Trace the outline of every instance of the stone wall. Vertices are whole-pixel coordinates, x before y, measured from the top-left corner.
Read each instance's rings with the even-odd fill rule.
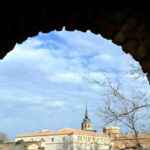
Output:
[[[19,141],[17,142],[13,142],[1,143],[0,146],[0,150],[44,150],[40,142],[33,142],[35,141],[31,142],[27,142]]]
[[[4,144],[0,144],[0,150],[27,150],[24,146],[24,144],[8,143],[2,143]]]

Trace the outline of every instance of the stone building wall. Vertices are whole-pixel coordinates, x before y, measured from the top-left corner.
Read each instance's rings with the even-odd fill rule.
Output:
[[[34,141],[41,142],[42,147],[44,147],[44,150],[106,150],[104,149],[108,150],[110,145],[110,140],[107,136],[97,135],[98,136],[93,135],[75,134],[71,134],[69,135],[58,135],[44,136],[22,137],[17,138],[16,141],[19,140],[24,140],[26,142],[30,142]]]
[[[0,144],[0,150],[27,150],[24,146],[23,144],[9,143],[2,143],[4,144]]]
[[[134,147],[136,146],[136,142],[135,138],[131,135],[120,135],[119,137],[113,138],[112,139],[113,144],[114,142],[113,147],[118,149],[122,149],[126,147]],[[142,147],[148,150],[150,150],[150,135],[148,134],[142,134],[144,135],[139,135],[138,139],[139,143],[143,146]]]
[[[13,142],[1,143],[0,146],[0,150],[45,150],[43,146],[42,146],[40,142],[22,142],[24,141],[16,142],[15,141]]]

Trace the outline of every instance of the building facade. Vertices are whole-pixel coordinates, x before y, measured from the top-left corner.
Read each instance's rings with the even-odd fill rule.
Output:
[[[23,148],[20,150],[123,150],[127,149],[127,148],[131,150],[135,149],[136,142],[134,137],[133,134],[125,134],[121,133],[120,128],[116,127],[108,127],[104,128],[102,132],[98,132],[92,128],[92,123],[88,115],[88,111],[86,107],[85,115],[81,124],[81,129],[64,128],[57,131],[44,130],[35,132],[22,134],[18,135],[17,136],[15,140],[15,144],[14,143],[10,145],[10,143],[6,143],[7,147],[13,146],[19,146]],[[140,143],[145,150],[150,150],[150,134],[148,133],[142,133],[144,134],[139,134],[138,141],[139,139]],[[15,145],[19,142],[23,143],[20,145]],[[6,149],[9,150],[13,150],[11,149]]]
[[[44,147],[44,150],[108,150],[111,142],[109,137],[107,135],[99,133],[95,133],[90,131],[85,131],[78,129],[65,128],[55,132],[49,131],[43,131],[26,134],[19,135],[16,137],[16,141],[32,142],[39,142],[42,144],[39,146]],[[28,149],[31,150],[31,148]]]
[[[108,135],[106,134],[100,133],[95,130],[93,130],[91,120],[89,119],[87,107],[86,108],[85,115],[81,124],[81,129],[75,129],[69,128],[61,129],[57,131],[43,130],[38,132],[28,133],[17,135],[16,139],[16,143],[17,141],[32,142],[37,142],[42,143],[38,146],[37,147],[35,143],[33,144],[28,145],[28,150],[37,150],[38,148],[42,148],[45,150],[107,150],[109,149],[111,145],[111,141]]]

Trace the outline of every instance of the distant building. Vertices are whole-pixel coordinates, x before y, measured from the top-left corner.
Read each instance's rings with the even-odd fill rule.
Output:
[[[82,123],[81,124],[81,130],[90,131],[96,132],[96,130],[93,130],[92,125],[92,123],[88,116],[88,112],[87,107],[86,105],[85,116]]]
[[[18,135],[17,136],[15,140],[16,142],[12,143],[12,145],[10,143],[6,143],[7,147],[11,145],[15,146],[18,142],[22,142],[22,145],[17,145],[18,146],[22,146],[23,149],[19,149],[20,150],[124,150],[127,146],[131,150],[135,149],[135,139],[133,135],[134,134],[125,134],[121,133],[120,128],[116,127],[107,127],[103,128],[103,132],[100,133],[93,129],[91,120],[90,119],[88,115],[88,111],[86,106],[85,115],[81,124],[81,129],[64,128],[57,131],[44,130],[35,132],[22,134]],[[150,150],[150,134],[148,133],[144,133],[139,135],[139,140],[142,145],[146,150]],[[7,150],[11,150],[13,149],[5,149]],[[1,146],[0,144],[0,148],[1,150]],[[18,149],[14,149],[14,150],[18,150]]]
[[[45,150],[107,150],[109,149],[111,145],[111,141],[108,135],[106,134],[96,132],[96,130],[93,130],[91,120],[89,119],[87,107],[86,106],[85,115],[83,121],[81,124],[81,129],[75,129],[69,128],[61,129],[57,131],[44,130],[36,132],[17,135],[16,140],[17,141],[31,142],[40,142],[39,149],[40,147],[43,148]],[[32,145],[33,144],[28,145],[28,150],[36,150],[39,148],[34,145],[36,145],[35,143]]]
[[[137,145],[135,138],[135,136],[133,134],[129,133],[127,134],[121,133],[120,128],[116,127],[108,127],[103,129],[103,133],[108,135],[110,137],[112,145],[112,150],[136,150],[136,143]],[[150,133],[140,133],[137,138],[143,149],[141,150],[150,150]]]

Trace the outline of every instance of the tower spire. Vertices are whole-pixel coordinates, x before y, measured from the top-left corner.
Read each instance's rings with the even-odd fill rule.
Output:
[[[92,126],[91,120],[90,119],[88,115],[88,110],[87,105],[86,103],[85,114],[85,115],[81,124],[81,129],[84,130],[89,131],[93,131]]]
[[[87,103],[86,105],[85,114],[85,118],[88,119],[88,112]]]
[[[89,131],[96,132],[96,130],[93,130],[92,125],[92,123],[88,115],[88,108],[86,103],[85,114],[85,115],[81,124],[81,130]]]

